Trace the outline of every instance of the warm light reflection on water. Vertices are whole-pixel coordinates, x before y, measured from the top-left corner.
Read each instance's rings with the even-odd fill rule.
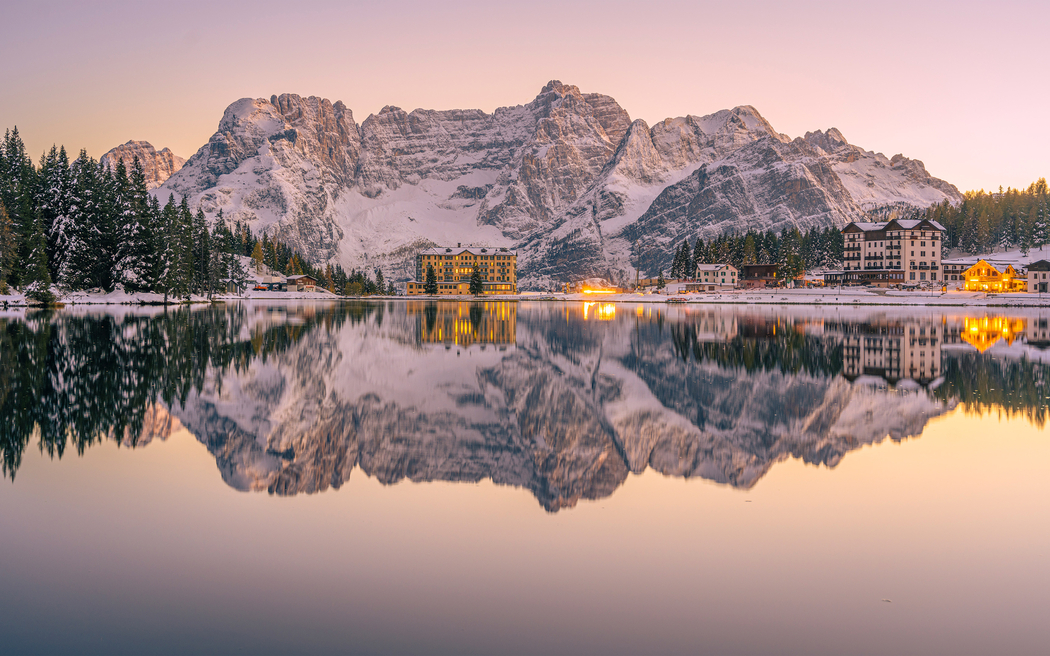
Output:
[[[1049,442],[1045,427],[1050,371],[1041,310],[1003,317],[923,310],[735,307],[540,303],[409,303],[279,306],[140,315],[74,312],[0,319],[0,435],[6,480],[0,490],[0,633],[10,653],[347,653],[1037,653],[1050,637],[1040,614],[1050,603],[1050,524]],[[1014,335],[979,349],[966,339],[972,325]]]

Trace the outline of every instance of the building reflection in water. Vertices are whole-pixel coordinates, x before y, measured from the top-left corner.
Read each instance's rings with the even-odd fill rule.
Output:
[[[476,344],[513,345],[516,340],[517,304],[512,302],[484,301],[469,303],[421,301],[408,301],[407,314],[415,319],[417,339],[420,344],[442,344],[448,347],[457,346],[466,348]]]
[[[616,307],[614,303],[592,302],[583,302],[583,316],[584,320],[596,319],[597,320],[607,321],[615,319],[616,313]]]
[[[1005,341],[1007,345],[1012,345],[1018,338],[1026,334],[1026,320],[1018,318],[1014,319],[1006,317],[986,317],[980,318],[964,318],[960,336],[962,340],[976,348],[979,352],[983,352],[1001,340]]]

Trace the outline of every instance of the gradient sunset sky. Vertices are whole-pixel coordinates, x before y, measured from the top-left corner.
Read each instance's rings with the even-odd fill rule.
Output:
[[[225,108],[236,99],[287,92],[344,100],[358,122],[389,104],[407,109],[495,108],[529,102],[551,78],[614,97],[633,117],[652,122],[751,103],[780,131],[794,138],[814,129],[839,128],[851,143],[891,156],[899,152],[924,161],[930,173],[966,189],[1024,186],[1050,173],[1050,89],[1046,68],[1050,60],[1050,3],[1045,0],[838,2],[571,1],[500,2],[419,0],[376,2],[302,1],[91,2],[56,0],[4,6],[5,35],[0,41],[0,130],[17,125],[34,160],[54,142],[96,156],[129,139],[147,140],[187,158],[211,137]]]

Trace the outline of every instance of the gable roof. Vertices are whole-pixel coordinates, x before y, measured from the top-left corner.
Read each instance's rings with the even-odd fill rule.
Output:
[[[887,224],[887,229],[902,229],[906,230],[923,229],[930,229],[944,232],[946,229],[938,222],[925,219],[903,219],[905,220],[894,219]],[[894,224],[892,227],[888,224]]]
[[[723,263],[719,264],[697,264],[697,271],[717,271],[723,269],[732,267],[732,265],[727,263]]]
[[[852,222],[843,228],[842,232],[868,232],[881,230],[886,227],[887,223],[883,222]]]

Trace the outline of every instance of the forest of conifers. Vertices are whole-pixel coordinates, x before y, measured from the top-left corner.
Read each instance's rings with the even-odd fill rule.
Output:
[[[142,165],[136,158],[129,171],[121,161],[112,170],[82,152],[70,162],[64,148],[52,147],[34,166],[16,129],[7,131],[0,145],[0,294],[19,288],[34,300],[50,301],[52,284],[64,290],[113,290],[119,285],[127,292],[153,292],[177,299],[194,294],[206,295],[225,289],[232,282],[242,286],[248,278],[240,257],[251,257],[274,272],[310,275],[331,291],[354,290],[364,294],[388,290],[378,271],[376,282],[363,272],[346,273],[340,266],[316,267],[284,243],[265,234],[258,238],[245,224],[228,222],[220,215],[210,229],[201,209],[191,210],[185,199],[178,203],[171,195],[163,206],[148,190]]]

